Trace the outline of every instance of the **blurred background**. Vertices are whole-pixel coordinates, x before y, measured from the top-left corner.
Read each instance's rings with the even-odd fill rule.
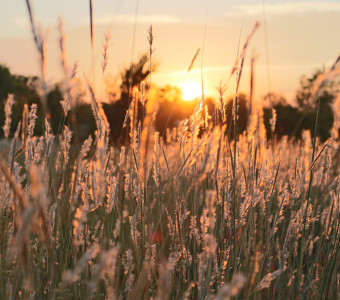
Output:
[[[133,96],[125,91],[134,87],[139,88],[142,81],[146,84],[146,98],[150,98],[157,103],[156,130],[166,134],[165,126],[171,128],[192,113],[197,104],[203,88],[212,124],[219,122],[216,106],[219,96],[216,88],[220,83],[225,87],[224,100],[226,104],[227,120],[231,119],[232,98],[235,93],[235,80],[229,77],[236,58],[255,22],[259,21],[261,25],[248,47],[240,85],[240,132],[246,129],[249,112],[250,61],[254,57],[254,101],[260,101],[265,107],[264,115],[268,130],[273,107],[277,113],[276,135],[280,137],[286,134],[293,138],[299,138],[303,129],[312,129],[315,121],[317,103],[308,101],[312,86],[317,77],[333,64],[339,53],[340,41],[337,37],[337,30],[340,26],[340,1],[221,1],[158,1],[154,0],[126,1],[111,1],[105,0],[93,2],[94,44],[91,48],[89,1],[43,1],[31,0],[32,8],[36,24],[45,46],[47,97],[54,134],[59,133],[63,112],[60,102],[65,96],[65,78],[61,61],[60,36],[63,36],[65,60],[69,71],[77,64],[77,75],[73,78],[72,95],[72,114],[68,115],[66,121],[75,133],[75,139],[82,140],[95,131],[95,127],[84,78],[90,80],[98,101],[103,102],[111,127],[111,138],[114,143],[124,143],[123,122]],[[25,1],[2,1],[0,16],[0,127],[3,123],[4,105],[9,93],[14,94],[15,101],[11,134],[13,134],[21,118],[23,105],[41,101],[41,86],[39,60],[33,39]],[[323,87],[321,104],[322,120],[319,134],[322,139],[328,139],[333,123],[334,101],[339,92],[338,80],[334,80]],[[152,23],[154,38],[152,60],[152,84],[150,91],[147,30]],[[111,36],[107,53],[108,62],[106,70],[102,72],[103,46],[107,31]],[[38,135],[43,132],[43,119],[40,115],[36,129]],[[200,52],[189,74],[188,68],[198,48]],[[60,17],[63,24],[63,30],[60,34]],[[131,88],[128,82],[133,77]]]

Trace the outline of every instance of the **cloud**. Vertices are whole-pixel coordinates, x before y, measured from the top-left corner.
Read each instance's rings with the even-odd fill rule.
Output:
[[[340,12],[340,2],[320,1],[318,2],[291,2],[272,4],[267,3],[265,6],[265,12],[270,15],[289,14],[303,13],[314,12]],[[263,13],[263,7],[262,3],[254,4],[236,6],[233,12],[227,13],[228,16],[242,15],[246,14],[255,15]]]
[[[138,15],[137,17],[137,21],[139,24],[143,23],[152,24],[156,24],[165,23],[167,24],[172,23],[176,23],[180,22],[180,19],[176,18],[176,17],[168,15]],[[104,17],[97,20],[95,21],[98,23],[109,23],[113,22],[128,23],[134,23],[135,19],[135,15],[117,15],[119,16],[109,17]]]

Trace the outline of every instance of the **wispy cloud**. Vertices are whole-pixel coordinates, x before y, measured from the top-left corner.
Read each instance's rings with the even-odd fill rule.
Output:
[[[137,18],[137,22],[140,23],[155,24],[168,23],[166,24],[172,23],[176,23],[180,22],[180,19],[176,17],[169,15],[138,15]],[[99,19],[96,20],[97,23],[110,23],[114,22],[127,23],[132,23],[136,20],[134,15],[117,15],[119,16],[107,17],[103,17]]]
[[[312,2],[300,1],[302,2],[294,1],[296,2],[291,2],[271,4],[267,3],[265,6],[265,10],[267,14],[273,15],[286,14],[304,13],[311,12],[333,12],[335,11],[340,12],[340,2],[321,1],[317,2]],[[252,15],[263,14],[263,7],[262,3],[256,3],[258,4],[241,5],[234,7],[234,10],[226,14],[229,16],[232,15],[248,14]]]

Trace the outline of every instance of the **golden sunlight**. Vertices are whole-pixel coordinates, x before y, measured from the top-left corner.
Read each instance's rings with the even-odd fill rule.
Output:
[[[189,81],[185,82],[182,88],[182,92],[183,100],[188,101],[190,101],[196,98],[201,96],[202,92],[202,91],[201,87],[199,83],[194,81]]]

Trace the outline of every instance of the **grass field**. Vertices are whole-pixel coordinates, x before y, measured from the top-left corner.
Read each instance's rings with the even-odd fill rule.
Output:
[[[88,88],[97,127],[96,136],[90,136],[79,149],[72,143],[72,131],[63,124],[60,136],[52,136],[47,116],[44,136],[33,136],[37,108],[25,106],[22,121],[13,139],[9,140],[11,148],[0,156],[0,299],[285,299],[340,299],[340,179],[339,175],[340,143],[335,128],[331,139],[322,144],[316,137],[319,119],[315,119],[315,132],[305,131],[301,141],[267,139],[264,124],[261,104],[255,101],[247,132],[231,139],[225,124],[233,121],[235,133],[237,128],[237,89],[235,93],[233,120],[225,120],[221,103],[221,123],[214,127],[201,100],[192,116],[168,133],[166,144],[153,127],[153,112],[152,101],[145,102],[145,117],[142,125],[135,116],[136,105],[144,95],[141,91],[133,98],[126,120],[131,142],[120,149],[109,144],[109,126],[102,108],[88,83]],[[235,65],[238,69],[237,76],[241,76],[245,51],[256,26],[246,42]],[[271,134],[275,136],[275,117],[273,113]],[[149,31],[150,61],[152,54],[152,35]],[[10,124],[10,110],[6,109],[6,124]],[[35,41],[42,54],[41,39]],[[335,70],[330,70],[322,79],[326,79]],[[318,85],[311,97],[317,96]]]
[[[99,105],[94,106],[99,129],[94,140],[90,137],[84,144],[76,159],[69,160],[71,133],[66,125],[59,139],[46,131],[45,137],[32,136],[35,117],[34,106],[28,113],[20,150],[18,137],[14,138],[7,158],[1,158],[1,248],[0,291],[2,299],[53,298],[65,299],[154,297],[202,299],[214,295],[219,299],[236,295],[244,299],[303,298],[339,298],[339,228],[339,142],[334,140],[321,144],[306,131],[302,142],[292,143],[284,139],[274,144],[265,140],[260,110],[252,115],[253,127],[236,141],[228,142],[228,136],[220,126],[208,129],[199,137],[202,120],[199,108],[187,123],[173,132],[172,141],[165,145],[149,123],[142,131],[132,125],[131,134],[135,137],[131,145],[117,149],[108,147],[106,122]],[[151,116],[147,114],[145,122],[152,122]]]

